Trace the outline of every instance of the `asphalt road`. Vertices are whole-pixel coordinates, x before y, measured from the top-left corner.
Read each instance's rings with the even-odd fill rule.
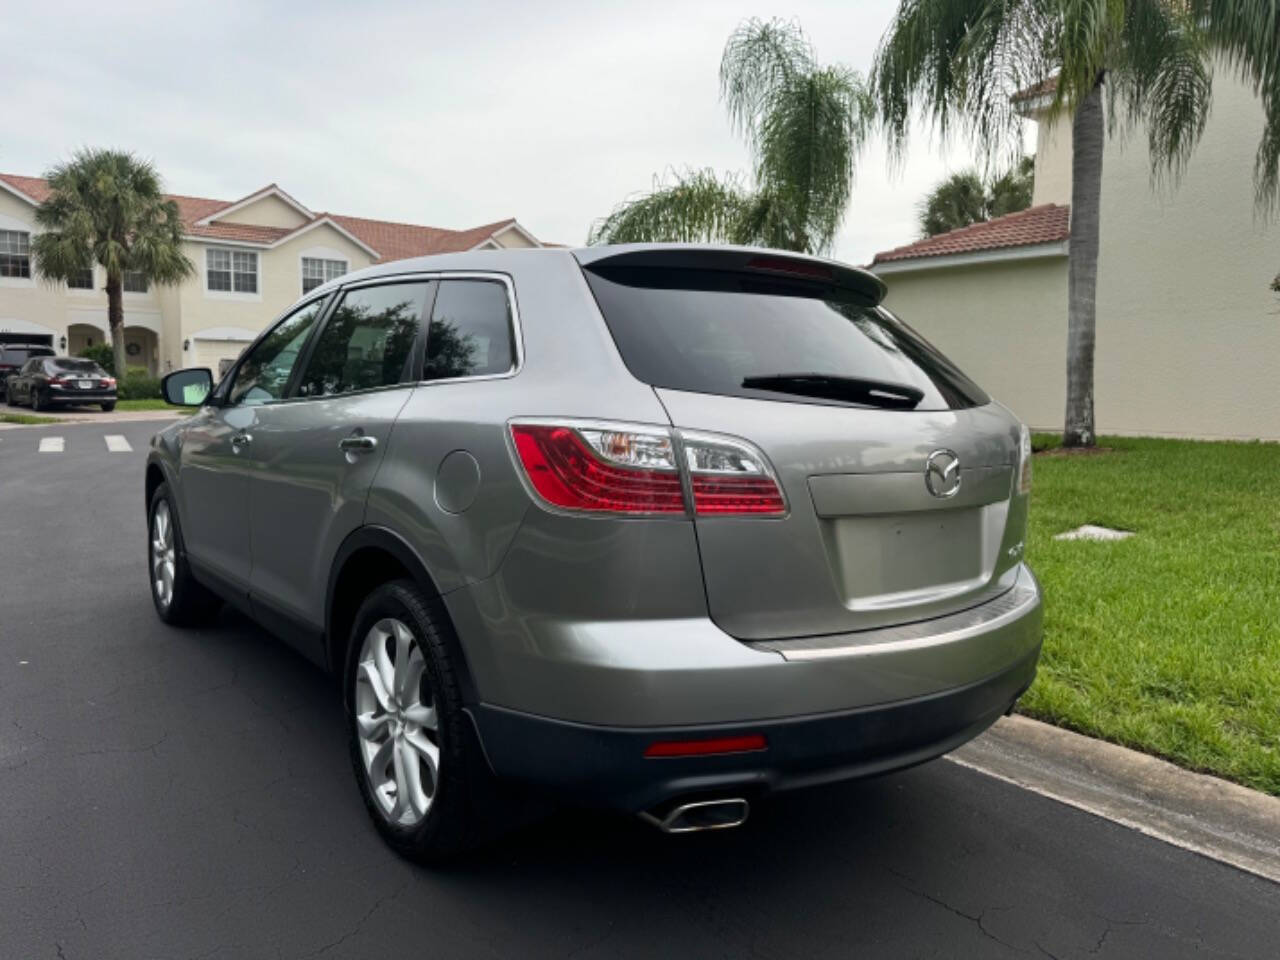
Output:
[[[240,617],[226,613],[214,628],[183,632],[160,625],[150,605],[145,574],[142,466],[153,423],[69,425],[0,431],[0,958],[548,957],[1275,957],[1280,949],[1280,887],[945,761],[877,780],[782,796],[756,810],[746,828],[719,835],[668,838],[629,818],[561,813],[447,873],[402,863],[383,846],[367,821],[349,770],[336,689],[324,675]],[[133,452],[109,452],[106,433],[124,435]],[[64,437],[63,452],[37,452],[41,437]]]

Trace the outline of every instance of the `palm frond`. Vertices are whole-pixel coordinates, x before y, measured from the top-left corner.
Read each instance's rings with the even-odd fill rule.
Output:
[[[775,18],[768,22],[753,18],[741,23],[727,41],[720,65],[721,96],[726,105],[732,127],[754,145],[759,137],[763,120],[779,93],[801,77],[812,73],[816,68],[816,58],[798,23]]]
[[[679,172],[671,171],[665,179],[655,178],[653,188],[649,193],[630,198],[618,206],[607,216],[593,223],[587,239],[588,244],[651,242],[740,242],[741,224],[748,199],[736,176],[729,174],[721,178],[712,169]]]

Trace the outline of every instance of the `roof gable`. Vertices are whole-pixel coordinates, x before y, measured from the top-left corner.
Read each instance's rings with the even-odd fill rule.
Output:
[[[313,219],[316,215],[280,188],[274,182],[249,195],[228,204],[202,218],[204,221],[227,220],[234,222],[268,226],[286,226],[291,228]],[[247,216],[242,215],[254,208],[257,209],[258,220],[251,214]],[[292,211],[292,216],[282,216],[283,211]]]

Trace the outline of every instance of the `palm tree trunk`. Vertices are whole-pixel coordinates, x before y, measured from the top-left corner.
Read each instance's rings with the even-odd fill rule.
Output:
[[[116,378],[122,383],[126,372],[126,358],[123,323],[122,278],[108,275],[106,290],[108,298],[108,320],[112,343]]]
[[[1070,220],[1068,296],[1067,391],[1063,444],[1067,447],[1089,447],[1095,445],[1094,372],[1097,273],[1099,248],[1101,183],[1103,164],[1104,128],[1100,75],[1098,81],[1077,108],[1073,120],[1072,194]]]

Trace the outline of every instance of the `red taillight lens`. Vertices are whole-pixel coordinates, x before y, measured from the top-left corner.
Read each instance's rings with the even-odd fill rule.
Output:
[[[518,457],[535,491],[548,503],[567,510],[629,514],[684,514],[685,508],[682,486],[669,439],[665,433],[645,433],[601,428],[580,432],[580,428],[561,425],[512,423],[511,430]]]
[[[703,739],[696,740],[658,741],[649,745],[644,752],[645,758],[663,758],[697,756],[760,751],[767,749],[767,739],[760,733],[740,736]]]
[[[57,377],[50,377],[47,381],[48,385],[56,386],[60,386],[65,385],[66,381],[64,379]]]
[[[116,386],[116,379],[109,377],[103,377],[100,382],[102,386],[108,388]]]
[[[745,442],[722,436],[689,432],[682,432],[686,463],[691,479],[695,510],[698,515],[735,515],[780,516],[786,513],[786,503],[777,481],[762,454]]]

